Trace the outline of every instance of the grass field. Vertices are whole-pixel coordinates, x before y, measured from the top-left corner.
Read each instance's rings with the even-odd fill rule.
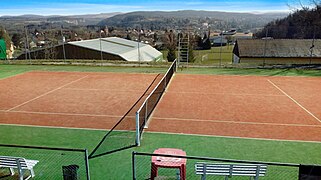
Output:
[[[150,133],[144,133],[144,137],[142,142],[142,146],[126,150],[94,159],[90,160],[90,172],[92,179],[108,179],[108,177],[114,177],[118,179],[131,179],[131,152],[134,151],[151,153],[156,149],[162,147],[183,149],[189,156],[205,156],[219,158],[262,161],[310,164],[321,164],[321,143],[281,141],[262,140],[231,138],[172,134]],[[73,129],[28,127],[5,125],[0,125],[0,144],[12,144],[42,146],[72,148],[86,148],[91,152],[104,135],[106,131]],[[39,66],[17,65],[0,65],[0,78],[4,78],[25,72],[34,70],[57,71],[74,71],[97,72],[140,72],[144,73],[157,72],[164,72],[167,68],[156,68],[104,67],[72,66]],[[321,76],[321,72],[312,70],[282,70],[275,69],[271,70],[257,69],[221,69],[199,68],[190,68],[178,72],[182,73],[213,74],[248,75],[265,75],[272,76],[276,75],[299,76]]]
[[[209,50],[196,50],[192,51],[194,52],[195,62],[192,64],[197,65],[215,65],[215,66],[219,65],[220,61],[221,61],[222,64],[231,64],[232,62],[232,56],[233,46],[222,46],[222,48],[220,47],[213,47]],[[163,54],[163,58],[166,59],[167,59],[167,51],[165,50],[160,52],[164,53]]]

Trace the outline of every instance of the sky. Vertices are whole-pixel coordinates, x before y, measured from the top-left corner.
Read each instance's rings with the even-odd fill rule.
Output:
[[[275,12],[290,12],[289,4],[294,6],[297,5],[298,0],[8,0],[4,1],[0,0],[0,16],[7,15],[21,15],[26,14],[49,15],[69,15],[92,14],[115,12],[149,11],[159,10],[162,11],[187,10],[203,10],[216,11],[239,12],[252,12],[256,13]]]

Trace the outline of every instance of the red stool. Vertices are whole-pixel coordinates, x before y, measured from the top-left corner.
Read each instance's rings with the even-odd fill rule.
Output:
[[[158,172],[158,168],[175,168],[179,169],[180,173],[180,180],[186,180],[186,159],[184,158],[167,157],[157,156],[152,156],[151,169],[151,180],[154,180],[156,176],[157,178]],[[162,154],[171,155],[186,156],[186,152],[182,151],[184,150],[169,148],[159,148],[154,151],[154,154]]]

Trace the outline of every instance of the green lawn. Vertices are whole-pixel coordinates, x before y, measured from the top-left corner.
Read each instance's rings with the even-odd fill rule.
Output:
[[[233,46],[223,46],[222,48],[220,47],[213,47],[209,50],[194,50],[193,53],[194,51],[195,62],[191,64],[196,65],[203,65],[218,66],[221,61],[221,64],[231,64],[232,62],[232,56]],[[164,53],[163,54],[163,58],[166,59],[167,59],[167,51],[165,50],[160,52]]]
[[[116,72],[137,73],[165,73],[163,72],[167,70],[167,68],[157,67],[121,67],[99,66],[74,66],[68,65],[70,66],[60,65],[10,65],[0,64],[0,79],[3,78],[30,71],[38,70],[41,71],[67,71],[88,72]]]
[[[182,69],[178,69],[178,73],[183,74],[194,74],[223,75],[244,75],[263,76],[318,76],[316,77],[321,76],[321,70],[317,70],[299,69],[251,69],[231,68],[186,68]]]
[[[131,179],[131,152],[134,151],[151,153],[154,150],[161,147],[178,148],[185,150],[189,156],[205,156],[219,158],[262,161],[310,164],[321,164],[321,143],[296,142],[246,139],[213,137],[151,133],[144,133],[143,137],[142,146],[100,157],[90,160],[90,172],[92,179],[106,179],[110,178],[125,179]],[[72,148],[86,148],[91,152],[106,132],[102,131],[71,129],[51,128],[25,127],[5,125],[0,125],[0,144],[12,144],[42,146]],[[0,65],[0,78],[2,78],[29,71],[36,70],[61,71],[103,72],[141,72],[145,73],[154,72],[163,72],[167,68],[162,68],[102,67],[78,66],[39,66],[17,65]],[[244,75],[264,75],[321,76],[320,71],[310,70],[286,70],[246,69],[222,69],[200,68],[188,68],[178,73],[206,74],[221,74]],[[151,158],[147,157],[138,162],[140,166],[147,166]],[[23,151],[21,157],[25,153],[31,153],[27,151]],[[4,149],[0,148],[0,155]]]

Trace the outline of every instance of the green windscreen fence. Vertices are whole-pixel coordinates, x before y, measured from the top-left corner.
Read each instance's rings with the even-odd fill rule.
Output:
[[[4,40],[2,39],[0,39],[0,60],[2,60],[6,59],[6,44]]]

